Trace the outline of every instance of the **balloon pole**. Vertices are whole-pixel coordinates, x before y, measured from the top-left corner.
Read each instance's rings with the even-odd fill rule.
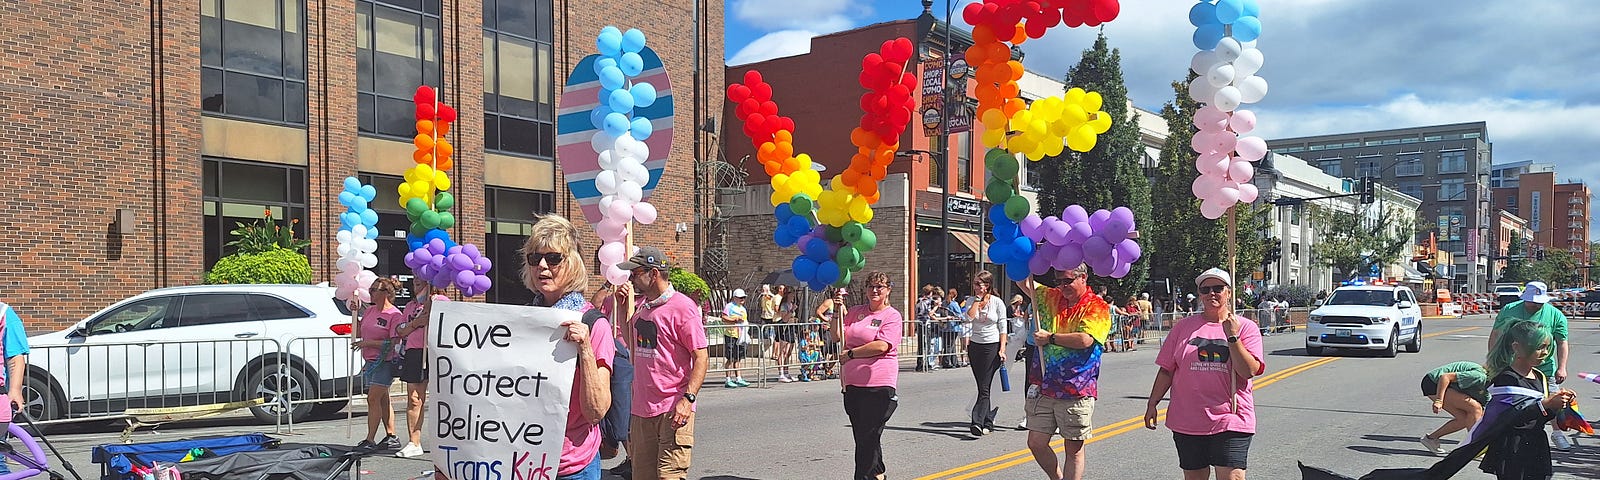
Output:
[[[356,393],[356,376],[352,375],[347,381],[349,387],[347,392],[348,396],[347,403],[352,405],[345,408],[347,415],[346,421],[347,431],[347,438],[353,438],[354,431],[353,414],[353,405]],[[357,308],[351,311],[352,326],[351,335],[352,346],[358,341],[361,316],[360,302],[357,301]]]
[[[1230,277],[1235,274],[1237,259],[1237,205],[1228,208],[1226,225],[1229,273]],[[1231,412],[1242,415],[1238,407],[1237,388],[1238,375],[1230,373],[1230,402]],[[1233,295],[1230,295],[1230,301],[1222,307],[1224,315],[1231,318],[1234,314],[1234,304]],[[1230,288],[1236,288],[1237,285],[1230,285]]]
[[[632,318],[634,313],[634,296],[639,293],[633,291],[630,279],[630,284],[628,290],[629,296],[625,305],[621,305],[620,309],[614,308],[613,312],[623,312],[621,317],[626,326],[625,329],[626,339],[625,343],[629,348],[633,348],[634,339]],[[634,247],[634,241],[631,220],[627,224],[624,247],[624,252],[628,253],[630,258]]]

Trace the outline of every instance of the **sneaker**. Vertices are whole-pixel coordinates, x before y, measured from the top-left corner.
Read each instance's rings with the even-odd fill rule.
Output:
[[[733,382],[736,386],[741,387],[747,387],[751,384],[745,380],[741,377],[733,379]]]
[[[631,459],[629,459],[610,469],[609,472],[614,475],[624,478],[631,478]]]
[[[979,426],[975,424],[971,424],[969,427],[969,432],[972,436],[977,437],[984,436],[986,432]]]
[[[401,444],[395,435],[388,435],[376,444],[378,448],[384,450],[391,450],[400,448]]]
[[[724,387],[730,389],[734,388],[738,388],[738,385],[730,378],[725,380]]]
[[[377,449],[377,445],[369,440],[363,440],[351,448],[351,452],[360,455],[365,455],[370,453]]]
[[[424,454],[424,450],[417,443],[407,443],[404,448],[400,449],[395,455],[396,457],[405,458],[412,458],[421,456]]]
[[[792,383],[797,381],[788,374],[781,374],[778,380],[781,383]]]
[[[810,382],[811,380],[810,376],[806,374],[802,374],[798,377],[798,381],[803,382]]]
[[[1554,447],[1560,450],[1565,451],[1569,450],[1573,447],[1570,438],[1565,434],[1558,430],[1556,430],[1551,432],[1551,439]]]
[[[1446,452],[1441,447],[1441,443],[1439,439],[1430,438],[1429,436],[1425,434],[1419,438],[1419,442],[1430,452],[1435,455],[1441,455]]]
[[[1020,420],[1016,428],[1016,430],[1022,431],[1026,431],[1027,429],[1027,423],[1026,419],[1022,419],[1024,420]]]

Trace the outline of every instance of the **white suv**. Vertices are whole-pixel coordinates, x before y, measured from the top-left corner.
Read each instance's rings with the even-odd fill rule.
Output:
[[[29,337],[31,350],[23,400],[28,413],[41,420],[119,416],[128,408],[190,407],[265,397],[265,403],[250,410],[258,420],[271,423],[340,411],[347,403],[342,401],[288,406],[287,401],[345,397],[359,366],[353,358],[348,337],[350,318],[342,303],[334,299],[334,289],[325,285],[209,285],[166,288],[148,291],[112,305],[65,330]]]
[[[1409,352],[1420,352],[1422,334],[1421,311],[1411,290],[1403,286],[1378,286],[1347,286],[1336,289],[1322,306],[1311,312],[1307,325],[1306,352],[1311,355],[1322,355],[1326,348],[1381,350],[1386,357],[1394,357],[1403,343]]]

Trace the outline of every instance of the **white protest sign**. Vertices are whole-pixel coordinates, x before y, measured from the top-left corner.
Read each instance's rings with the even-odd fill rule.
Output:
[[[424,440],[430,447],[435,468],[451,480],[548,480],[556,477],[568,413],[578,351],[575,344],[563,340],[567,328],[559,325],[566,320],[581,321],[579,312],[546,308],[459,302],[438,302],[433,305],[429,341],[432,417],[426,421]]]

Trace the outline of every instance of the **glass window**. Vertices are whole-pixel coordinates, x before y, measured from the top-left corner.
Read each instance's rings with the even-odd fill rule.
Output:
[[[943,161],[943,155],[935,155],[930,154],[925,155],[928,162],[929,183],[930,187],[937,188],[944,188],[947,173],[945,165]],[[929,150],[933,152],[941,151],[944,143],[939,136],[929,137]]]
[[[1328,161],[1319,162],[1319,168],[1327,174],[1336,177],[1343,177],[1344,175],[1342,169],[1342,160],[1332,160]]]
[[[1451,151],[1440,153],[1440,160],[1439,173],[1462,173],[1467,171],[1467,165],[1465,157],[1466,151]]]
[[[1408,154],[1397,157],[1395,167],[1396,176],[1407,176],[1424,175],[1424,168],[1420,154]]]
[[[1378,160],[1362,160],[1357,162],[1357,178],[1378,177],[1380,169]]]
[[[231,233],[241,223],[249,225],[261,220],[265,212],[271,211],[275,223],[290,222],[298,239],[307,237],[307,218],[306,177],[304,167],[204,158],[203,165],[204,263],[209,269],[218,259],[234,251],[225,244],[233,240]]]
[[[305,45],[302,0],[201,0],[201,105],[205,112],[302,125],[306,122]]]
[[[240,294],[199,294],[185,296],[180,311],[178,326],[189,326],[212,325],[256,320],[252,316],[249,302],[246,295]]]
[[[178,296],[162,296],[139,300],[119,307],[87,323],[87,330],[89,335],[105,334],[145,330],[176,325],[177,306],[181,303]],[[175,319],[169,322],[168,318]]]
[[[442,84],[443,76],[439,53],[442,48],[440,34],[439,0],[359,0],[357,7],[358,126],[363,133],[409,138],[415,134],[415,108],[412,98],[418,86],[427,85],[437,88]]]
[[[552,192],[547,192],[497,187],[486,187],[485,192],[488,227],[485,244],[488,254],[497,259],[522,259],[518,253],[531,233],[531,228],[538,215],[552,212],[554,207],[554,196]],[[532,292],[525,287],[521,279],[522,267],[520,260],[497,263],[493,271],[493,284],[484,297],[487,302],[505,304],[526,304],[532,301]],[[596,266],[591,260],[590,267]]]
[[[1438,200],[1443,201],[1464,200],[1466,192],[1465,179],[1457,179],[1445,179],[1441,180]]]
[[[485,149],[492,151],[544,158],[554,158],[554,78],[551,34],[553,27],[552,0],[486,0],[485,5],[483,38],[484,46],[484,67]]]
[[[972,137],[973,133],[969,131],[957,135],[956,158],[957,191],[973,192],[971,170],[972,164],[971,157]]]
[[[248,301],[256,319],[261,320],[271,320],[301,318],[312,315],[291,303],[279,298],[267,295],[252,294],[248,296]]]
[[[1425,199],[1422,186],[1421,181],[1401,181],[1398,185],[1398,189],[1401,193],[1420,199]]]

